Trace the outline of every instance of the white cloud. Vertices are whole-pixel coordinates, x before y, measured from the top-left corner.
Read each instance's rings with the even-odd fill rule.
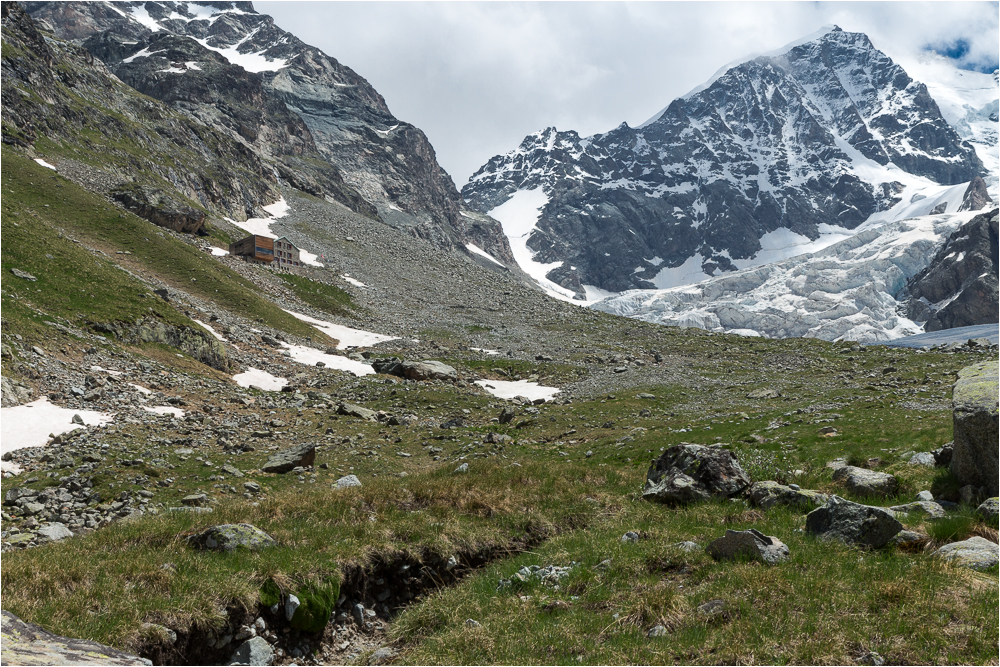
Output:
[[[998,15],[996,3],[974,2],[687,3],[551,2],[544,3],[412,2],[256,2],[257,10],[274,16],[277,24],[359,72],[383,95],[394,115],[423,129],[435,148],[439,161],[459,185],[492,156],[513,149],[526,135],[548,126],[576,130],[584,135],[607,131],[624,121],[634,126],[713,75],[719,67],[749,53],[772,50],[830,23],[868,34],[876,46],[895,59],[912,58],[928,45],[943,46],[964,38],[970,45],[967,62],[998,62]]]

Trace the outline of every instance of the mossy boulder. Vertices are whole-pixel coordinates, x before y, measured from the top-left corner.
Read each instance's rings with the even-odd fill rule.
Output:
[[[298,598],[299,603],[289,623],[293,629],[312,633],[322,632],[333,614],[340,592],[339,581],[328,579],[318,583],[310,583],[292,590],[283,591],[269,578],[260,591],[261,604],[271,607],[277,604],[283,604],[289,594],[293,594]]]
[[[953,393],[953,419],[954,441],[950,470],[963,486],[985,487],[987,496],[997,496],[999,491],[998,454],[998,379],[1000,367],[995,359],[967,367],[960,372]]]
[[[240,524],[224,524],[210,527],[187,538],[188,544],[196,548],[208,550],[223,551],[233,551],[237,549],[246,549],[254,551],[271,546],[275,543],[274,539],[259,529],[249,524],[242,523]]]

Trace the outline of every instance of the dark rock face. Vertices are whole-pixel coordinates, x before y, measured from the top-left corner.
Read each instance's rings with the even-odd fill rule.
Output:
[[[857,154],[883,165],[892,162],[907,171],[950,185],[971,180],[984,170],[975,153],[946,122],[925,88],[873,46],[865,35],[836,29],[776,56],[759,57],[733,67],[706,86],[672,102],[655,120],[635,129],[624,124],[607,133],[585,138],[550,128],[527,137],[515,151],[489,160],[461,191],[468,205],[486,213],[508,200],[515,192],[542,188],[549,199],[527,244],[539,262],[564,262],[548,278],[582,295],[582,283],[614,291],[659,286],[653,280],[663,268],[675,268],[696,256],[706,274],[734,270],[733,260],[753,258],[761,249],[760,237],[781,227],[816,240],[821,224],[854,229],[872,214],[897,203],[900,183],[868,183],[852,172]]]
[[[124,184],[138,202],[136,188],[162,189],[168,182],[177,195],[191,202],[184,206],[242,220],[252,210],[275,201],[279,196],[273,171],[265,166],[258,154],[231,140],[228,134],[204,125],[124,85],[87,51],[66,41],[43,39],[29,16],[15,3],[4,3],[3,38],[6,48],[2,62],[2,142],[23,148],[31,148],[39,137],[73,146],[100,157],[107,181],[95,189],[107,195]],[[153,205],[150,210],[163,210]]]
[[[981,177],[977,176],[970,183],[963,197],[963,201],[958,211],[975,211],[983,209],[994,203],[988,193],[986,184]]]
[[[282,474],[290,471],[297,467],[311,466],[315,460],[316,448],[314,444],[305,443],[278,452],[272,455],[262,467],[261,470],[266,473],[275,473]]]
[[[733,453],[724,449],[699,445],[688,444],[669,447],[659,458],[654,460],[648,471],[643,498],[652,501],[666,503],[687,503],[716,496],[728,497],[741,492],[750,485],[750,481]]]
[[[880,548],[888,543],[903,527],[890,511],[880,507],[869,506],[851,502],[833,495],[825,505],[810,512],[806,518],[806,531],[825,539],[835,539],[850,544],[856,544],[873,548]]]
[[[30,2],[25,4],[30,15],[51,25],[57,36],[82,44],[130,86],[230,136],[266,162],[269,175],[316,196],[328,198],[450,250],[472,242],[503,262],[514,263],[506,238],[496,220],[466,210],[450,176],[437,164],[435,152],[421,130],[394,117],[377,91],[354,71],[275,25],[271,17],[257,13],[250,3],[214,3],[212,19],[192,14],[185,2],[58,3]],[[155,30],[137,21],[131,11],[140,6],[159,29]],[[219,51],[236,49],[238,57],[229,52],[232,63]]]
[[[998,278],[1000,271],[998,220],[1000,208],[978,215],[953,233],[936,255],[929,266],[910,280],[907,285],[906,316],[918,322],[926,321],[924,327],[927,332],[972,325],[996,323],[1000,309],[1000,296],[998,292]]]
[[[954,444],[949,468],[963,485],[971,485],[976,488],[985,487],[986,496],[997,496],[1000,473],[998,469],[998,448],[1000,441],[998,430],[998,362],[994,360],[963,369],[960,373],[953,392],[953,418]]]

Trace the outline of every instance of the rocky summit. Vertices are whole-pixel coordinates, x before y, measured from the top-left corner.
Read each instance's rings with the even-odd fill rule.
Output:
[[[614,171],[611,188],[598,179],[514,204],[579,206],[574,216],[648,215],[662,191],[680,243],[676,255],[640,253],[661,269],[719,237],[722,223],[744,230],[729,254],[793,238],[766,225],[793,224],[799,235],[851,232],[827,248],[659,291],[626,291],[586,309],[538,278],[525,250],[502,232],[511,209],[484,199],[477,213],[459,198],[422,132],[392,116],[363,77],[281,29],[247,2],[4,3],[2,8],[2,250],[0,524],[3,664],[322,665],[371,664],[991,664],[997,653],[997,330],[944,328],[897,345],[877,344],[921,329],[900,306],[921,303],[920,322],[979,319],[983,272],[995,271],[996,212],[980,210],[996,181],[958,182],[980,169],[965,144],[954,144],[922,88],[859,36],[832,29],[774,54],[736,65],[638,130],[618,130],[620,140],[679,141],[698,174],[742,173],[735,181],[701,179],[690,194],[663,142],[624,172],[608,161],[585,169]],[[946,120],[986,141],[990,114],[951,105]],[[851,170],[860,157],[899,176],[903,188],[875,189]],[[581,166],[588,151],[629,154],[609,139],[579,140]],[[816,162],[815,180],[799,190],[780,180]]]

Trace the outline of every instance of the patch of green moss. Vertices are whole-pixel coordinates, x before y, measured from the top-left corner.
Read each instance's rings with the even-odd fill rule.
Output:
[[[312,633],[321,633],[329,621],[340,593],[339,582],[328,579],[318,584],[308,584],[294,591],[287,592],[295,595],[299,600],[300,604],[291,620],[291,628]],[[268,579],[260,589],[260,600],[263,605],[269,607],[279,603],[283,604],[285,599],[282,592],[272,579]]]

